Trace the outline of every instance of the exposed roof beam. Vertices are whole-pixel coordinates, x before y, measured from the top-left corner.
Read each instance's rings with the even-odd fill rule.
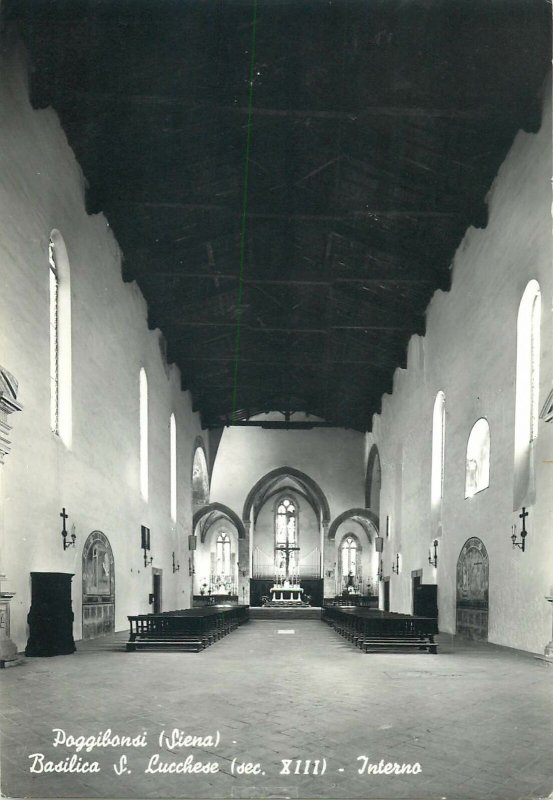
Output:
[[[379,285],[384,283],[397,284],[418,284],[423,283],[434,284],[437,277],[426,274],[419,277],[417,275],[407,276],[403,273],[396,275],[385,270],[380,277],[346,277],[336,276],[326,279],[311,279],[283,278],[279,279],[265,278],[254,278],[246,276],[241,277],[244,284],[255,285],[283,285],[306,286],[320,286],[326,288],[333,283],[356,284],[374,284]],[[131,266],[128,270],[136,281],[145,280],[171,278],[218,280],[240,280],[240,275],[233,273],[226,273],[184,272],[176,270],[167,270],[151,272],[135,272]]]
[[[126,94],[114,92],[100,92],[84,91],[64,86],[64,96],[101,103],[112,102],[119,107],[126,105],[164,109],[169,108],[182,108],[196,115],[202,112],[209,116],[222,112],[243,116],[301,119],[316,119],[321,120],[354,122],[372,117],[407,118],[434,118],[475,120],[504,118],[512,120],[512,115],[505,103],[512,102],[512,98],[505,98],[503,103],[496,96],[487,102],[484,96],[480,102],[467,103],[461,96],[455,105],[413,105],[400,103],[369,106],[350,110],[330,109],[281,108],[232,106],[209,103],[191,103],[189,98],[156,94]]]
[[[329,329],[323,328],[301,327],[303,328],[289,327],[253,326],[243,323],[240,328],[253,332],[261,333],[268,332],[289,333],[326,335],[332,330],[348,330],[359,331],[378,330],[382,331],[391,330],[411,330],[413,321],[406,318],[402,324],[389,324],[337,325],[331,325]],[[212,327],[217,328],[235,328],[238,322],[217,322],[206,320],[201,321],[195,320],[179,320],[165,325],[167,329],[174,328],[189,327],[208,328]],[[176,337],[171,337],[171,341],[177,341]]]
[[[291,366],[300,367],[313,366],[313,361],[318,357],[314,354],[312,357],[300,362],[296,362],[293,356],[284,360],[266,359],[254,359],[240,358],[240,365],[279,366]],[[183,363],[192,362],[197,362],[201,363],[210,362],[219,362],[226,363],[233,362],[234,358],[233,353],[225,357],[190,356],[185,354],[179,358]],[[373,360],[367,359],[340,359],[335,358],[329,359],[329,363],[344,365],[351,364],[357,364],[371,366],[375,369],[387,372],[389,372],[389,364],[379,367]]]
[[[261,219],[283,221],[299,221],[332,222],[350,221],[354,219],[381,218],[420,218],[427,219],[456,218],[465,213],[463,209],[445,211],[412,209],[353,209],[345,212],[333,214],[323,214],[259,211],[247,211],[246,216],[251,219]],[[109,206],[122,206],[141,207],[149,209],[218,212],[242,218],[244,211],[240,208],[220,204],[206,203],[156,202],[126,200],[122,199],[109,202]]]

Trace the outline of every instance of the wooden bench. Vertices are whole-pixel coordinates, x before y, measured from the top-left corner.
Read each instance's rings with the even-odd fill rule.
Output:
[[[130,634],[126,647],[127,651],[132,652],[140,648],[157,649],[173,648],[190,652],[199,652],[235,630],[249,619],[249,606],[222,605],[169,611],[156,614],[149,614],[129,616]]]
[[[404,652],[411,650],[421,651],[437,654],[437,645],[434,640],[434,634],[438,632],[436,619],[356,607],[350,608],[330,605],[323,607],[322,619],[330,625],[341,635],[366,653],[397,651]]]

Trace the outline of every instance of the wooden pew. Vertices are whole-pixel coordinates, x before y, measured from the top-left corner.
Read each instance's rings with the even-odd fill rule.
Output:
[[[126,647],[127,651],[135,651],[139,648],[172,648],[192,652],[199,652],[233,631],[240,625],[249,620],[249,606],[220,605],[163,612],[158,614],[149,614],[129,616],[130,634]]]
[[[363,608],[347,608],[335,606],[324,606],[321,618],[344,637],[366,653],[389,651],[405,652],[409,650],[426,651],[433,654],[437,654],[437,645],[434,640],[434,636],[438,631],[436,619]]]

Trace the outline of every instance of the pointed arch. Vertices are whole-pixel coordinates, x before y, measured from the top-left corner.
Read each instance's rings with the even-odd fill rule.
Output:
[[[237,530],[239,539],[246,539],[246,533],[244,524],[237,514],[229,507],[220,503],[215,502],[204,506],[195,512],[193,518],[193,531],[195,532],[198,525],[204,517],[215,512],[220,516],[228,519]],[[201,542],[205,542],[207,528],[201,532]]]
[[[328,537],[329,541],[334,541],[339,527],[345,520],[352,519],[361,524],[365,531],[370,542],[371,540],[371,529],[378,535],[379,525],[379,520],[377,515],[369,509],[363,508],[352,508],[338,515],[332,522],[329,528]]]
[[[305,492],[315,505],[320,517],[321,522],[326,523],[330,522],[330,510],[328,502],[325,495],[320,487],[314,480],[304,473],[292,467],[285,466],[273,470],[265,475],[257,481],[248,494],[245,501],[242,513],[242,519],[244,523],[249,523],[251,519],[251,512],[257,497],[262,494],[266,496],[265,490],[269,490],[272,485],[281,478],[289,477],[293,479],[302,486]]]

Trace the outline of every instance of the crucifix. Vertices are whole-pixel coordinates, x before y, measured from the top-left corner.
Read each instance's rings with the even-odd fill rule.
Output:
[[[67,541],[68,533],[66,529],[66,520],[68,519],[68,515],[66,513],[65,507],[63,507],[60,516],[63,519],[61,535],[63,540],[63,547],[64,551],[71,546],[75,546],[76,535],[74,531],[74,525],[71,535],[71,541],[69,542]]]
[[[290,545],[288,537],[285,544],[276,546],[275,549],[284,553],[285,559],[285,576],[288,580],[289,576],[290,554],[295,551],[299,551],[300,547],[294,545]]]
[[[519,542],[516,541],[516,526],[513,526],[513,532],[511,537],[513,548],[517,547],[523,551],[524,553],[525,549],[525,539],[528,533],[525,526],[525,522],[526,518],[529,514],[525,507],[522,507],[522,513],[518,516],[522,521],[522,527],[520,535],[522,540]]]

